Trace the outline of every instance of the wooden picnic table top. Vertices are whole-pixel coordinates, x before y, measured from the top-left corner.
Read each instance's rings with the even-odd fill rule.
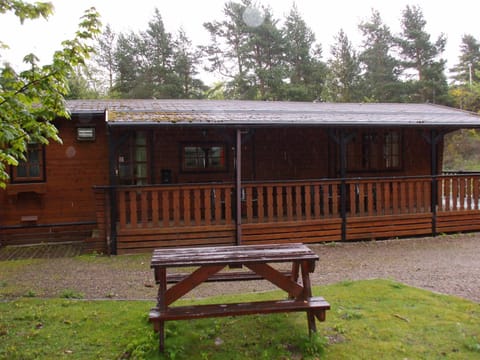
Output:
[[[249,245],[209,247],[154,249],[151,262],[151,268],[183,267],[194,266],[217,265],[236,265],[262,263],[275,263],[293,261],[309,261],[314,262],[319,259],[318,255],[302,243],[291,243],[287,244],[263,245]]]

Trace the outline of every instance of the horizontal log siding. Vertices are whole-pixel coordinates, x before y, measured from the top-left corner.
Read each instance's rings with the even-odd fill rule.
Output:
[[[459,211],[457,212],[442,212],[438,214],[437,219],[437,233],[441,234],[444,233],[471,232],[476,231],[480,231],[480,211]]]
[[[262,224],[247,224],[242,227],[242,244],[247,245],[271,243],[287,243],[292,242],[315,243],[326,241],[338,241],[341,237],[341,219],[312,220],[307,220],[299,222],[266,223]]]
[[[431,214],[421,214],[409,215],[411,214],[365,217],[359,217],[349,218],[347,221],[346,240],[370,240],[411,236],[427,235],[432,233],[432,219]]]
[[[124,254],[150,251],[155,248],[167,247],[198,246],[235,245],[235,225],[224,225],[222,226],[205,226],[154,228],[136,229],[126,229],[118,232],[117,241],[117,254]]]

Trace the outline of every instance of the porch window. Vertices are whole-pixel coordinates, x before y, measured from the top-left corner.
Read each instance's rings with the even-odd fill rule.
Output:
[[[400,168],[400,135],[398,131],[389,131],[384,134],[384,159],[386,168]]]
[[[44,161],[44,146],[37,144],[30,144],[25,155],[26,160],[20,162],[18,166],[12,168],[12,172],[11,177],[13,183],[36,182],[43,181],[45,180]]]
[[[372,171],[395,170],[401,168],[401,153],[402,137],[400,131],[392,130],[387,131],[377,131],[359,132],[353,141],[348,144],[347,165],[349,171]]]
[[[182,169],[185,171],[197,171],[201,170],[206,171],[221,171],[226,169],[226,163],[225,158],[226,150],[225,145],[219,144],[186,144],[182,146]]]

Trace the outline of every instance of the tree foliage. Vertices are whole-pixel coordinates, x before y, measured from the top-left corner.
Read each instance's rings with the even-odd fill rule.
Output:
[[[453,78],[455,82],[450,89],[450,94],[454,102],[454,106],[463,109],[475,112],[480,112],[480,42],[471,35],[466,34],[462,38],[462,42],[460,46],[460,52],[459,61],[450,71],[454,74]]]
[[[322,46],[316,43],[315,34],[308,26],[300,14],[296,6],[294,4],[286,20],[283,30],[285,45],[285,58],[287,73],[289,80],[285,96],[285,100],[309,101],[317,100],[321,100],[321,96],[325,83],[327,68],[322,59]]]
[[[357,54],[345,32],[341,29],[336,37],[336,42],[331,48],[331,58],[328,62],[329,68],[327,88],[328,98],[336,102],[350,102],[361,101],[361,96],[359,92],[360,86],[360,63]]]
[[[475,111],[480,109],[477,87],[480,65],[479,43],[472,35],[464,35],[458,64],[453,69],[455,83],[449,86],[445,74],[445,61],[442,57],[447,39],[442,33],[434,41],[426,30],[426,21],[419,6],[406,6],[400,17],[401,32],[394,35],[376,10],[372,10],[371,17],[358,25],[362,38],[360,49],[356,49],[342,30],[337,33],[329,58],[324,62],[321,44],[316,43],[315,35],[303,19],[295,4],[283,20],[275,18],[272,9],[252,0],[232,0],[224,4],[222,17],[203,23],[210,36],[208,44],[194,46],[183,29],[171,34],[165,27],[160,12],[157,8],[145,31],[115,34],[108,25],[99,39],[94,67],[83,73],[83,77],[73,78],[72,96],[93,96],[92,88],[81,89],[82,84],[91,85],[103,81],[104,87],[96,85],[93,90],[99,90],[109,97],[132,98],[197,98],[317,101],[410,102],[430,102],[456,106]],[[207,88],[200,78],[201,70],[219,75],[220,79]],[[91,74],[93,79],[85,75]]]
[[[445,99],[448,92],[448,86],[444,72],[446,60],[439,57],[445,51],[446,37],[442,33],[434,43],[430,39],[430,35],[425,31],[426,22],[421,9],[417,6],[407,6],[402,15],[401,25],[402,31],[397,40],[400,49],[400,53],[403,68],[406,73],[410,70],[416,74],[416,78],[408,83],[411,95],[410,100],[416,102],[431,102],[435,103]]]
[[[359,56],[363,69],[363,82],[362,93],[365,100],[373,102],[397,102],[402,101],[402,85],[399,79],[400,71],[400,62],[394,57],[393,53],[395,49],[394,37],[391,33],[389,27],[384,24],[378,11],[373,10],[370,20],[362,22],[359,27],[363,37],[362,51]]]
[[[48,144],[50,140],[61,141],[57,130],[52,122],[58,117],[69,117],[64,102],[64,98],[68,93],[68,79],[74,73],[77,66],[85,63],[85,59],[89,57],[93,49],[89,42],[99,31],[99,16],[95,9],[88,9],[81,19],[78,30],[73,39],[64,41],[61,49],[55,52],[51,63],[46,65],[40,65],[37,57],[33,54],[26,55],[24,59],[29,69],[18,72],[9,64],[5,64],[0,67],[0,130],[0,187],[4,187],[9,178],[9,167],[18,165],[23,160],[29,143]],[[48,3],[37,3],[33,5],[19,0],[0,1],[0,13],[13,12],[22,22],[27,19],[35,19],[39,17],[48,17],[53,11],[52,5]]]
[[[209,45],[203,47],[209,64],[208,69],[217,73],[226,78],[226,97],[241,99],[283,100],[296,100],[311,101],[319,98],[325,81],[325,65],[321,60],[321,47],[316,44],[313,32],[306,24],[294,4],[282,27],[279,20],[274,17],[271,9],[267,7],[258,7],[249,0],[244,0],[240,3],[228,2],[224,8],[224,20],[204,23],[205,27],[210,34],[211,40]],[[248,19],[252,14],[256,14],[257,23]]]
[[[202,97],[205,86],[198,76],[201,59],[200,50],[195,48],[186,34],[183,30],[179,30],[176,37],[165,28],[159,9],[155,9],[154,14],[144,31],[115,34],[110,27],[106,28],[97,45],[98,54],[94,59],[95,67],[107,75],[107,95],[111,97],[130,98],[197,98]]]

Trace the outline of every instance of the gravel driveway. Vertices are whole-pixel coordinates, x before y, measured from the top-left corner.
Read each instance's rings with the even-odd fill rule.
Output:
[[[480,233],[422,238],[364,242],[309,245],[321,257],[312,279],[314,285],[330,284],[341,281],[380,278],[392,279],[413,286],[437,292],[459,296],[480,303]],[[0,289],[0,298],[21,296],[27,293],[45,297],[57,297],[68,291],[82,294],[87,299],[109,298],[118,299],[155,299],[155,289],[152,272],[149,267],[150,254],[112,257],[97,257],[87,256],[52,259],[32,260],[30,266],[22,266],[21,262],[16,266],[10,266],[5,262],[0,262],[0,283],[8,285]],[[247,282],[216,283],[204,284],[189,296],[201,297],[219,294],[258,291],[265,291],[273,288],[263,281],[251,281]]]

